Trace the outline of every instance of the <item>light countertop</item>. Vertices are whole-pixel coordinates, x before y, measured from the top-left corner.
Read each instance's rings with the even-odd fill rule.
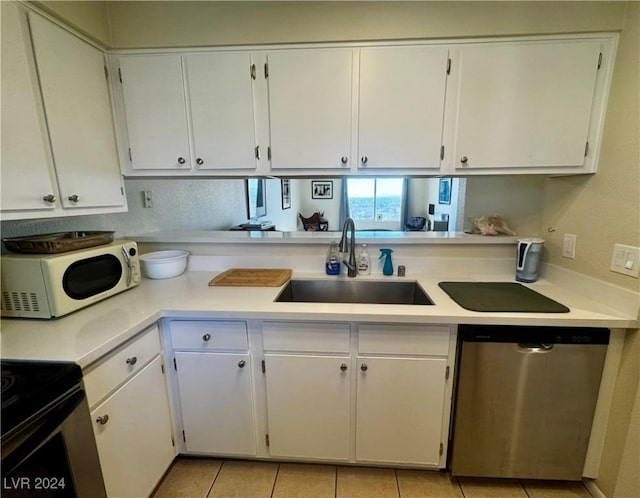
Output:
[[[154,243],[173,242],[207,244],[255,243],[270,244],[314,244],[325,245],[330,241],[341,236],[341,231],[298,231],[292,232],[270,231],[237,231],[191,230],[185,231],[175,230],[170,230],[131,235],[128,237],[140,243]],[[513,236],[485,236],[460,232],[408,231],[365,231],[357,231],[357,239],[358,243],[374,244],[378,243],[400,245],[433,245],[437,244],[458,245],[516,245],[518,237]]]
[[[358,279],[380,280],[385,279],[417,280],[434,302],[434,306],[295,303],[274,302],[281,287],[209,287],[208,282],[218,273],[210,271],[189,271],[179,277],[165,280],[143,280],[139,286],[61,318],[52,320],[4,318],[1,323],[1,358],[65,361],[74,361],[84,368],[163,317],[190,318],[259,319],[444,324],[494,324],[564,326],[599,326],[613,328],[638,328],[638,319],[620,313],[544,280],[528,285],[536,291],[569,307],[570,313],[520,313],[474,312],[463,309],[436,285],[440,279],[426,278],[367,276]],[[294,272],[293,278],[347,278],[343,277],[326,277],[321,274]]]

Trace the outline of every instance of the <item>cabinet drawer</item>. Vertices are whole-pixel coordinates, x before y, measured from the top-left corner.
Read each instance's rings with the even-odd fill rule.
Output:
[[[248,350],[247,327],[246,322],[240,321],[171,321],[170,326],[171,339],[174,349],[219,350]]]
[[[132,375],[143,367],[157,354],[161,351],[161,347],[158,327],[154,326],[149,329],[122,346],[102,360],[83,377],[89,406],[92,406],[103,398]]]
[[[331,352],[339,352],[348,353],[350,349],[350,326],[346,323],[286,322],[264,322],[263,327],[263,345],[265,351]]]
[[[446,326],[435,326],[386,324],[364,324],[359,326],[358,352],[368,354],[399,354],[447,356],[449,351],[450,328]]]

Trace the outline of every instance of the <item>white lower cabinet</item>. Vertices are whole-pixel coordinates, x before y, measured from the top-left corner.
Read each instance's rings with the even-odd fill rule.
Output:
[[[338,322],[255,321],[249,331],[247,321],[170,320],[166,329],[175,363],[175,409],[182,414],[176,432],[184,431],[184,442],[180,450],[186,453],[317,461],[383,464],[431,468],[445,468],[452,392],[452,375],[456,348],[455,327],[408,324],[373,324]]]
[[[455,336],[450,327],[406,324],[359,324],[358,331],[356,433],[356,460],[360,462],[378,462],[436,467],[443,468],[446,464],[446,451],[452,394],[451,375],[455,353]]]
[[[438,465],[441,453],[442,433],[445,393],[446,358],[386,358],[359,356],[357,363],[357,411],[356,434],[356,457],[357,461]]]
[[[351,389],[350,360],[349,356],[326,356],[265,354],[265,367],[267,402],[267,414],[270,446],[269,451],[271,456],[321,459],[330,460],[348,460],[350,444],[350,405]]]
[[[163,371],[161,355],[157,357],[104,401],[92,410],[93,427],[108,497],[119,498],[149,496],[176,455],[172,441],[172,426]]]
[[[97,362],[84,373],[84,384],[91,412],[92,424],[107,493],[110,498],[142,497],[149,496],[175,457],[176,453],[173,437],[173,428],[158,327],[154,325]]]
[[[176,412],[180,413],[181,424],[175,432],[182,433],[184,452],[192,454],[210,454],[236,456],[255,456],[257,452],[256,431],[256,412],[254,404],[254,384],[252,378],[252,359],[249,349],[246,321],[220,320],[170,320],[166,329],[174,362],[175,386],[178,392],[174,398]]]
[[[252,392],[250,354],[220,353],[176,352],[175,357],[184,431],[185,449],[190,453],[211,453],[233,455],[256,455],[256,450],[254,412]]]

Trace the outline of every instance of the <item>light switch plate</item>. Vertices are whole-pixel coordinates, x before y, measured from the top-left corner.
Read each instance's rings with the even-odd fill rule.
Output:
[[[575,253],[577,237],[575,234],[564,234],[562,253],[562,256],[571,259],[575,259]]]
[[[144,190],[146,191],[143,191],[143,204],[144,208],[152,208],[153,206],[153,200],[152,191],[148,190]]]
[[[619,273],[632,277],[639,278],[640,274],[640,247],[628,246],[620,244],[615,244],[611,261],[610,270]]]

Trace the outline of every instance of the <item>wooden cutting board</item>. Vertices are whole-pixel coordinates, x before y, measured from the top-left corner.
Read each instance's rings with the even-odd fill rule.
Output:
[[[208,286],[238,286],[261,287],[278,287],[284,284],[291,278],[292,270],[288,269],[254,269],[232,268],[216,276],[209,282]]]

